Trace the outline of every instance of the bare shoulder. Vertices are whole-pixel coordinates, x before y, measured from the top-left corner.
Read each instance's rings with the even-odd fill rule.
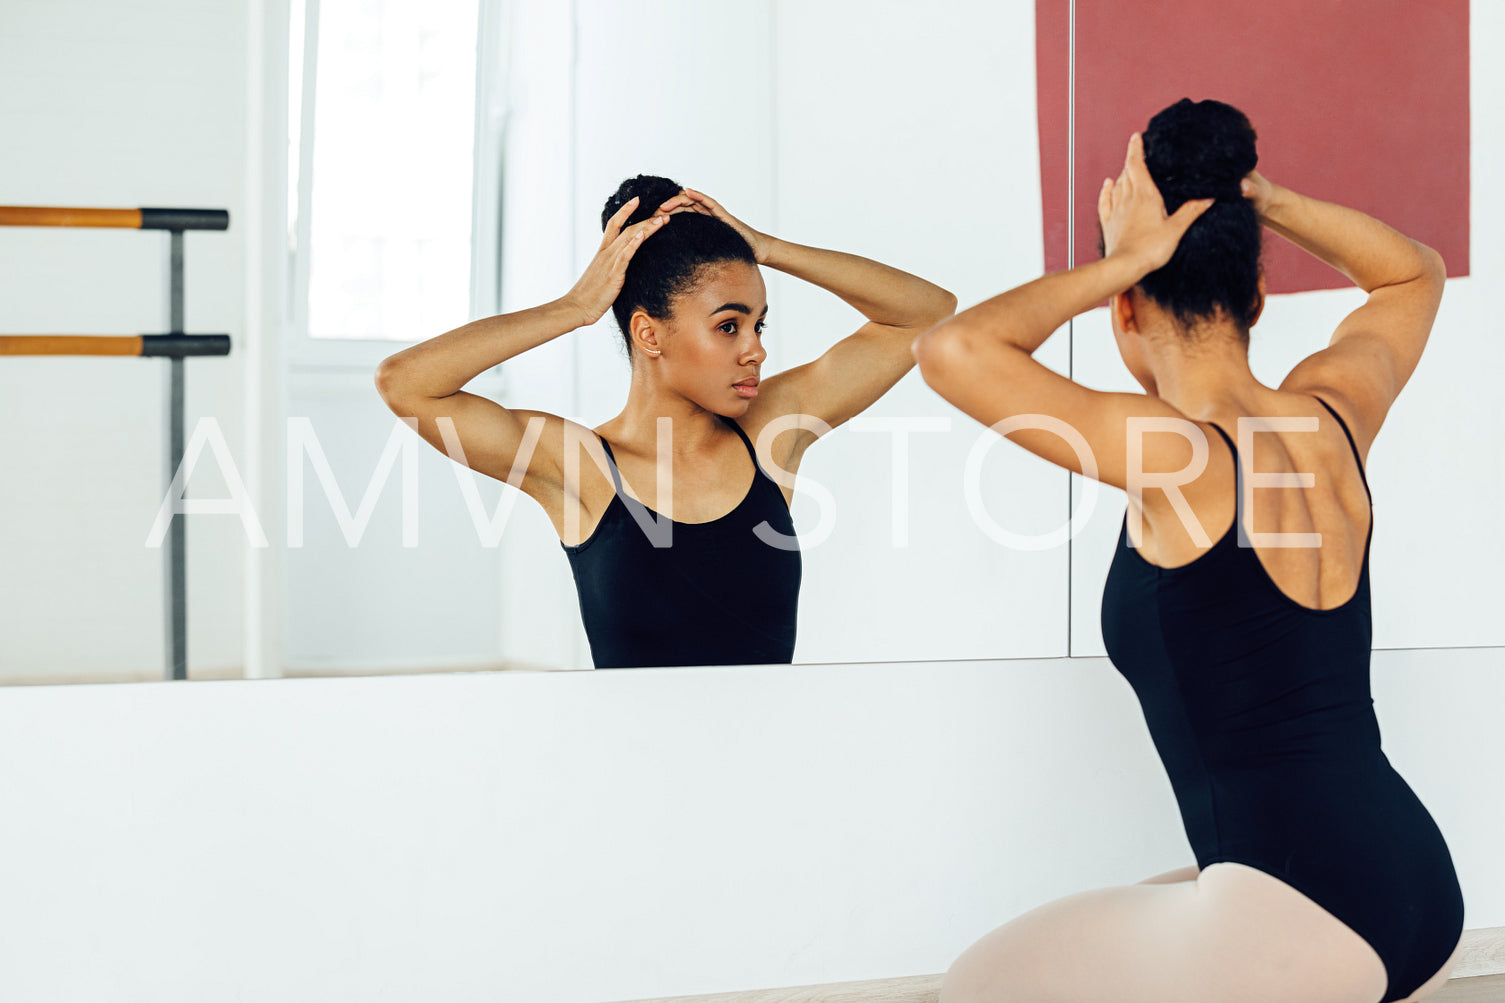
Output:
[[[1367,465],[1368,452],[1384,419],[1384,412],[1371,397],[1367,401],[1362,388],[1355,394],[1352,381],[1324,378],[1321,365],[1309,367],[1303,374],[1294,369],[1279,389],[1288,409],[1281,413],[1316,417],[1320,423],[1329,422],[1335,413],[1348,435],[1340,434],[1326,443],[1329,452],[1336,453],[1339,445],[1344,456],[1351,452],[1347,441],[1350,436],[1361,461]]]
[[[831,429],[821,418],[802,411],[794,386],[786,378],[795,370],[773,375],[759,384],[760,394],[744,414],[732,419],[758,451],[760,460],[766,467],[770,461],[781,469],[791,471],[796,469],[805,449]]]
[[[1318,396],[1334,406],[1348,424],[1362,454],[1366,455],[1393,405],[1417,367],[1436,317],[1446,276],[1440,258],[1431,253],[1433,267],[1414,280],[1373,290],[1364,304],[1343,319],[1327,346],[1296,364],[1281,385],[1281,390]]]
[[[582,504],[587,512],[598,506],[601,496],[611,494],[610,465],[600,435],[582,423],[547,412],[520,408],[509,410],[515,429],[515,439],[507,463],[487,454],[487,437],[480,437],[466,461],[468,465],[519,489],[537,501],[558,525],[566,504]]]

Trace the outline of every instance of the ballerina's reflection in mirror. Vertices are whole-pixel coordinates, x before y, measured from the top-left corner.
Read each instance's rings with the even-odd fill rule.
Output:
[[[524,491],[549,513],[572,567],[595,667],[789,663],[793,657],[801,563],[789,505],[801,457],[814,442],[876,401],[911,368],[913,338],[955,311],[955,296],[922,278],[856,255],[795,244],[752,229],[707,195],[664,178],[641,175],[623,182],[603,209],[601,247],[569,293],[545,305],[476,321],[396,353],[377,368],[376,387],[395,415],[417,419],[417,433],[452,458]],[[599,319],[612,310],[626,344],[632,370],[628,400],[621,413],[592,429],[545,412],[504,406],[461,389],[481,372]],[[774,268],[833,292],[863,314],[868,322],[808,364],[765,376],[762,336],[769,308],[760,266]]]

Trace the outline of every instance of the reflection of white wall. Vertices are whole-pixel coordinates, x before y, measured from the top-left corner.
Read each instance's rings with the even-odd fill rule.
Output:
[[[777,4],[777,222],[783,237],[846,250],[903,267],[952,289],[964,307],[1039,273],[1043,264],[1032,3],[963,4],[938,7],[917,19],[904,3],[871,3],[855,18],[848,2]],[[964,475],[968,453],[987,432],[942,401],[913,372],[863,417],[808,452],[801,475],[830,489],[839,515],[830,539],[806,551],[797,658],[804,662],[1060,655],[1066,653],[1066,548],[1027,552],[993,541],[974,518],[964,496]],[[980,491],[989,517],[1016,534],[1045,534],[1065,520],[1067,475],[1004,443],[990,454]],[[858,312],[808,284],[781,278],[773,325],[782,331],[782,366],[802,363],[863,323]],[[870,420],[917,418],[947,420],[950,432],[916,432],[910,439],[908,546],[894,547],[893,440]],[[802,496],[794,509],[801,531],[814,529],[817,507]],[[1065,338],[1042,353],[1042,360],[1065,371]]]
[[[248,58],[246,4],[156,0],[144,5],[61,3],[6,4],[0,16],[0,90],[20,98],[0,106],[7,151],[0,165],[0,200],[7,204],[117,207],[170,206],[230,209],[232,230],[185,235],[186,325],[190,332],[232,332],[237,342],[230,358],[187,359],[185,412],[188,431],[203,417],[214,417],[239,461],[246,379],[244,320],[249,310],[245,279]],[[0,663],[0,679],[47,679],[63,672],[163,672],[163,552],[143,546],[167,485],[164,392],[169,366],[159,358],[0,358]],[[168,331],[167,236],[160,232],[0,228],[0,333],[133,334]],[[195,666],[238,666],[243,645],[242,582],[246,536],[233,516],[198,517],[188,529],[189,647]],[[210,459],[188,490],[191,498],[226,497],[225,485]]]
[[[1191,862],[1173,800],[1129,688],[1101,658],[606,673],[536,673],[13,689],[0,698],[0,764],[0,796],[13,823],[0,828],[0,997],[28,1003],[97,999],[300,1001],[441,999],[576,1003],[938,972],[982,932],[1050,898],[1105,884],[1129,882]],[[1461,764],[1501,763],[1505,746],[1496,711],[1505,697],[1497,652],[1454,652],[1443,674],[1429,652],[1380,652],[1374,681],[1388,753],[1439,821],[1461,875],[1470,929],[1505,924],[1505,864],[1498,853],[1505,809],[1487,783],[1467,784]]]
[[[573,81],[558,70],[567,59],[535,59],[527,86],[574,92],[573,193],[568,208],[541,198],[508,218],[510,234],[557,257],[566,238],[561,222],[572,217],[574,272],[558,268],[547,282],[502,282],[516,307],[560,294],[589,259],[599,240],[599,205],[621,178],[641,172],[663,174],[711,193],[752,224],[792,240],[865,254],[937,280],[971,303],[1041,268],[1031,4],[969,5],[915,26],[899,7],[854,18],[844,3],[699,5],[665,2],[651,9],[590,2],[581,7]],[[855,423],[809,452],[801,474],[835,498],[835,531],[824,542],[807,543],[797,660],[814,661],[1065,654],[1066,558],[1063,547],[1038,553],[1009,549],[989,539],[968,512],[963,491],[964,464],[981,431],[910,376],[869,413],[874,418],[944,417],[952,432],[916,434],[911,443],[909,545],[893,546],[892,436]],[[542,544],[510,540],[503,601],[509,610],[544,587],[554,604],[526,601],[507,636],[533,650],[566,648],[537,638],[574,638],[580,633],[568,575],[551,537]],[[770,370],[806,362],[861,324],[861,315],[821,290],[765,268],[770,294]],[[1019,534],[1047,532],[1065,519],[1066,475],[1012,449],[993,453],[982,480],[990,516]],[[626,396],[627,369],[610,315],[592,330],[570,335],[548,364],[571,375],[575,397],[564,412],[597,423],[617,412]],[[510,147],[520,166],[558,140],[535,124]],[[538,407],[520,361],[509,365],[509,401]],[[809,495],[798,494],[796,524],[808,535],[821,515]],[[539,276],[534,261],[504,254],[504,263]],[[1042,356],[1064,367],[1065,339]],[[961,134],[969,138],[966,156],[948,154]],[[985,117],[975,111],[978,94],[991,95]],[[574,664],[587,660],[577,641]]]

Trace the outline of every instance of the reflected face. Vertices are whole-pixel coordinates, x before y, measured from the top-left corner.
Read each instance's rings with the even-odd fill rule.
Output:
[[[757,266],[743,262],[725,262],[707,269],[694,289],[675,298],[673,314],[659,339],[662,355],[658,361],[659,373],[673,389],[709,411],[729,417],[744,415],[758,392],[759,370],[767,354],[762,344],[762,333],[768,308],[766,286]]]

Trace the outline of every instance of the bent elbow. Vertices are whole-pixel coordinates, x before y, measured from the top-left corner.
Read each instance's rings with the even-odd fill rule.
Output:
[[[964,334],[956,325],[944,320],[930,328],[915,339],[911,346],[911,351],[922,377],[928,385],[938,390],[949,374],[956,369],[957,356],[965,353]]]
[[[914,338],[910,345],[911,353],[923,376],[929,368],[934,366],[937,349],[935,344],[939,328],[934,325]]]
[[[1441,254],[1436,249],[1424,244],[1418,244],[1424,264],[1425,275],[1438,284],[1444,283],[1447,276],[1447,268],[1446,263]]]
[[[379,395],[386,399],[394,387],[395,375],[391,357],[378,364],[374,372],[373,383]]]
[[[938,298],[937,311],[934,316],[934,322],[939,322],[955,315],[958,304],[958,299],[955,294],[948,290],[940,289],[940,294]]]
[[[403,366],[398,360],[397,356],[392,356],[383,360],[375,369],[373,381],[378,393],[389,405],[404,396],[404,388],[407,382]]]

